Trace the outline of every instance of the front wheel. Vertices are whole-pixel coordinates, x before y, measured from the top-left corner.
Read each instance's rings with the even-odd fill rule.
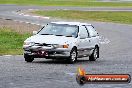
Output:
[[[31,62],[35,59],[33,57],[26,54],[24,54],[25,61],[27,62]]]
[[[76,62],[77,60],[77,49],[75,48],[73,48],[70,53],[69,62],[72,63]]]
[[[94,49],[92,54],[91,55],[90,57],[89,55],[89,60],[92,61],[96,61],[96,60],[99,56],[99,48],[98,47],[94,47],[96,48]]]

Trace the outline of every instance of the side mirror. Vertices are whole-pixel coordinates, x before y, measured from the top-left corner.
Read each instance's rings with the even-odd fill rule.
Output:
[[[79,34],[80,39],[85,39],[86,37],[86,35],[85,34],[81,34],[80,36]]]
[[[37,33],[37,31],[33,31],[33,35],[36,35]]]

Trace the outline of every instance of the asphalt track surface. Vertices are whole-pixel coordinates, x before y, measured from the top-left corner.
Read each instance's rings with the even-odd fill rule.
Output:
[[[77,70],[77,69],[80,65],[85,69],[87,73],[102,74],[106,73],[119,74],[128,74],[132,75],[132,40],[131,42],[132,36],[132,25],[124,24],[111,23],[103,22],[99,22],[87,21],[87,23],[89,23],[93,24],[99,33],[101,35],[108,39],[111,42],[103,44],[102,43],[100,50],[100,57],[97,61],[93,62],[91,62],[86,58],[79,58],[78,62],[74,64],[68,64],[64,61],[56,61],[48,60],[40,58],[41,59],[36,59],[31,63],[26,63],[24,60],[23,56],[0,56],[0,88],[79,88],[81,87],[76,83],[75,77]],[[16,14],[15,12],[19,10],[34,9],[41,9],[51,10],[60,9],[83,10],[83,11],[94,10],[95,8],[90,9],[92,8],[71,7],[47,7],[27,6],[6,5],[0,5],[0,18],[10,19],[27,22],[43,25],[51,21],[56,21],[59,19],[44,19],[36,18],[28,16],[24,16]],[[130,88],[132,87],[132,83],[128,83],[130,84],[87,84],[83,86],[81,86],[83,88]],[[130,8],[126,8],[128,9],[122,8],[97,8],[95,9],[100,11],[105,9],[106,10],[116,10],[114,9],[129,11],[132,9]]]

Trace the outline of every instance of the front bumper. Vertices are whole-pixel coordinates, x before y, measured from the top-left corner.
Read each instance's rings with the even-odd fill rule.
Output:
[[[65,49],[61,50],[62,49],[42,49],[44,50],[40,49],[35,50],[31,49],[24,49],[24,54],[32,56],[35,58],[45,58],[49,59],[47,58],[51,59],[54,58],[52,59],[57,58],[66,58],[70,57],[70,51]]]

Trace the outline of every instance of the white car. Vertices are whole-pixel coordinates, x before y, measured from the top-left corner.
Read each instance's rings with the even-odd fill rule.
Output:
[[[71,63],[73,63],[78,60],[76,59],[79,57],[89,56],[89,60],[91,61],[95,61],[98,57],[99,59],[99,45],[100,47],[99,39],[99,35],[91,24],[76,22],[51,22],[45,26],[40,30],[38,32],[34,31],[34,35],[28,38],[24,41],[23,50],[24,48],[24,55],[25,61],[30,62],[31,62],[35,59],[33,58],[38,58],[55,59],[66,59]]]

